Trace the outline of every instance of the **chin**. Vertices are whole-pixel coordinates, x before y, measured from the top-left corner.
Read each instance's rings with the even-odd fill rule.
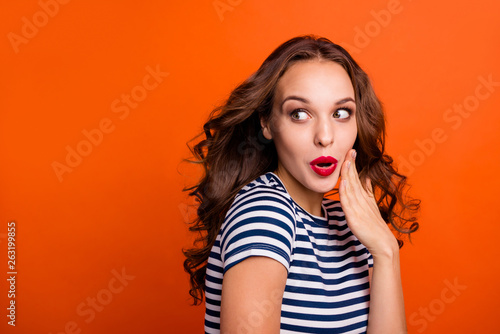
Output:
[[[310,189],[315,192],[318,193],[322,193],[324,194],[329,192],[333,190],[335,187],[337,183],[338,179],[338,177],[332,176],[331,177],[327,177],[321,180],[313,180],[315,181],[311,182],[311,186]]]

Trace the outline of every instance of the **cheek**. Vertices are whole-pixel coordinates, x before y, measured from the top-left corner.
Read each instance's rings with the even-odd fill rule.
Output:
[[[353,146],[356,140],[357,136],[357,130],[355,126],[351,127],[353,128],[347,129],[339,136],[339,147],[343,153],[347,154],[347,153]]]
[[[289,155],[294,153],[300,151],[300,145],[297,143],[301,141],[297,137],[292,135],[288,131],[288,133],[283,132],[278,134],[273,134],[274,139],[276,148],[279,154],[285,154]],[[280,156],[280,159],[285,157]]]
[[[283,120],[281,116],[276,116],[271,119],[270,123],[270,127],[273,137],[273,138],[282,137],[286,137],[286,135],[292,131],[293,133],[293,128],[290,123]]]
[[[278,154],[278,158],[283,161],[291,161],[297,158],[306,156],[309,149],[308,145],[305,144],[308,140],[307,133],[304,131],[294,131],[291,127],[286,131],[282,131],[278,133],[273,132],[273,138]]]
[[[352,147],[357,137],[358,130],[357,127],[357,122],[354,121],[351,125],[347,135],[349,138],[350,144],[351,142],[351,147]]]
[[[281,118],[277,117],[272,120],[271,125],[271,130],[273,139],[276,147],[278,151],[289,152],[293,152],[300,151],[301,146],[306,142],[307,133],[301,128]]]

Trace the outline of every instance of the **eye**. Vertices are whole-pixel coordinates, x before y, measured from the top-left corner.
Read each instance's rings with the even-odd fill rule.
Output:
[[[303,109],[295,109],[290,113],[290,117],[294,120],[304,120],[310,118],[307,112]]]
[[[340,108],[342,109],[337,109],[333,114],[333,116],[334,118],[343,119],[349,118],[352,112],[352,110],[348,108]]]

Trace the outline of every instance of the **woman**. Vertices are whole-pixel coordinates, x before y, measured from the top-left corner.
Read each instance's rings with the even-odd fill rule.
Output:
[[[414,216],[419,207],[419,201],[404,199],[406,177],[398,173],[392,165],[393,160],[384,153],[385,121],[381,106],[365,73],[344,49],[325,38],[305,36],[291,39],[277,48],[254,74],[233,91],[225,104],[215,110],[204,127],[206,137],[193,148],[194,155],[204,167],[205,175],[190,194],[199,200],[198,218],[190,229],[201,233],[201,247],[185,250],[185,268],[191,275],[191,294],[197,302],[206,299],[205,333],[406,333],[404,305],[399,266],[399,248],[403,242],[396,239],[390,228],[407,235],[418,229]],[[325,194],[335,189],[338,183],[339,202],[325,198]]]

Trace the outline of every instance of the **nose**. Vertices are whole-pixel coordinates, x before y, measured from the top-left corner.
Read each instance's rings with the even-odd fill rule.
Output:
[[[316,124],[315,139],[315,144],[323,147],[327,147],[332,144],[333,144],[334,140],[334,130],[332,124],[329,122],[325,120],[321,120]]]

